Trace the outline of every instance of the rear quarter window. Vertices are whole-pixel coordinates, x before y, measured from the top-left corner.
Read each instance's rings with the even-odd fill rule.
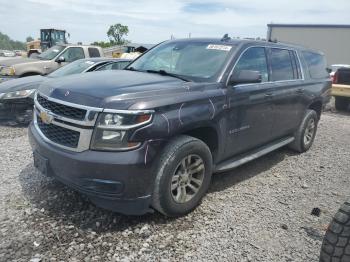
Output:
[[[317,53],[305,51],[302,52],[305,61],[307,65],[309,73],[311,78],[316,79],[327,78],[330,76],[329,75],[326,68],[327,68],[326,61],[325,57],[322,55]]]
[[[100,57],[100,53],[98,49],[96,48],[89,47],[88,49],[89,57]]]

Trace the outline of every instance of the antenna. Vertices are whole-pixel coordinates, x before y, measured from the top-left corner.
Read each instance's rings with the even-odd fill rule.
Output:
[[[227,32],[222,38],[221,41],[228,41],[232,39],[228,36]]]

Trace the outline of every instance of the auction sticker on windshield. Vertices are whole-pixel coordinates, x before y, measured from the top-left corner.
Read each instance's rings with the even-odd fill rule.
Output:
[[[232,46],[224,45],[209,44],[206,49],[219,50],[223,51],[227,51],[227,52],[231,50]]]

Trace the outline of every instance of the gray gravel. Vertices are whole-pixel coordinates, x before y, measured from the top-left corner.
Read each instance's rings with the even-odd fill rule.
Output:
[[[301,155],[295,154],[287,149],[282,149],[225,174],[215,175],[209,192],[200,207],[185,217],[177,219],[168,219],[156,213],[138,217],[127,217],[112,213],[95,207],[84,197],[55,181],[42,176],[33,168],[31,153],[25,128],[0,127],[0,173],[1,177],[0,192],[0,261],[183,261],[317,261],[323,235],[332,215],[349,195],[350,181],[349,175],[350,143],[350,115],[328,112],[323,115],[319,128],[315,143],[311,150]],[[312,216],[310,211],[316,207],[321,209],[320,217]]]

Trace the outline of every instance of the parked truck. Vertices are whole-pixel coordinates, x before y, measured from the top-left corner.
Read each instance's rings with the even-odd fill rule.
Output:
[[[8,60],[0,61],[0,82],[21,77],[31,76],[36,75],[46,75],[52,72],[62,66],[73,61],[84,58],[103,57],[104,55],[101,47],[93,46],[74,45],[68,44],[64,44],[60,45],[56,45],[50,48],[41,54],[35,59],[29,58],[19,58]]]
[[[337,110],[346,110],[349,108],[350,102],[350,68],[346,67],[340,67],[335,73],[333,77],[332,94],[335,98],[335,106]]]

